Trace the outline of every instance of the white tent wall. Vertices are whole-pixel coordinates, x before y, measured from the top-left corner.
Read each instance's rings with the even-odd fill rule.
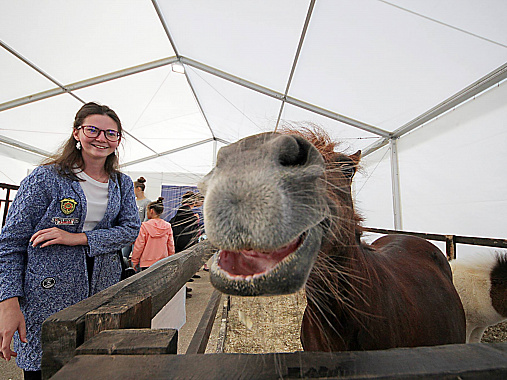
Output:
[[[448,234],[494,237],[505,237],[507,224],[505,216],[507,212],[507,177],[504,172],[507,161],[507,129],[504,124],[507,119],[507,81],[467,102],[453,111],[448,112],[432,122],[399,139],[398,144],[403,212],[403,229]]]
[[[190,80],[193,85],[207,119],[211,125],[219,126],[220,133],[219,137],[227,141],[232,142],[252,134],[271,131],[275,128],[280,108],[280,101],[251,90],[239,85],[222,79],[191,67],[186,70]]]
[[[7,149],[0,145],[0,150],[2,153],[0,156],[1,167],[0,172],[0,183],[4,183],[12,185],[19,185],[23,178],[35,167],[34,164],[30,164],[29,162],[22,161],[17,158],[12,158],[5,155],[12,149]]]
[[[503,46],[487,42],[477,36],[461,32],[446,24],[447,19],[456,18],[453,14],[466,15],[469,27],[484,23],[482,8],[496,9],[496,11],[507,11],[507,3],[501,0],[481,2],[453,0],[453,6],[445,7],[432,1],[430,6],[424,7],[425,1],[397,1],[404,9],[394,6],[391,1],[379,1],[319,0],[316,4],[289,94],[295,97],[390,131],[418,116],[451,94],[455,93],[480,77],[479,73],[492,71],[506,61],[507,49]],[[491,33],[498,41],[506,38],[499,33],[504,27],[499,23],[505,20],[505,16],[491,17],[487,20],[497,26]],[[420,15],[410,11],[413,5],[420,6],[424,12]],[[427,10],[433,10],[436,19],[430,20],[425,17]],[[324,87],[311,85],[315,83],[324,84]]]
[[[507,118],[507,80],[397,140],[399,161],[402,230],[442,234],[502,238],[506,237],[507,193],[507,177],[504,172],[507,159],[507,130],[504,125]],[[389,145],[364,158],[362,164],[363,168],[358,174],[354,186],[358,210],[365,218],[364,226],[394,229],[392,176]],[[458,245],[458,254],[463,254],[491,252],[495,249]],[[366,234],[366,240],[370,241],[378,235]],[[445,249],[444,243],[434,242],[440,249]]]
[[[394,229],[393,205],[391,175],[390,152],[388,147],[386,146],[363,158],[360,163],[361,168],[356,175],[353,188],[353,193],[356,200],[356,207],[358,212],[364,219],[363,225],[370,227]]]
[[[373,144],[399,131],[438,105],[499,68],[485,87],[507,78],[507,2],[503,0],[411,0],[268,0],[233,2],[226,0],[158,0],[16,1],[0,0],[0,181],[16,184],[46,155],[52,153],[68,138],[75,113],[84,102],[95,101],[111,106],[119,115],[126,133],[119,152],[123,168],[134,180],[143,175],[147,180],[149,198],[158,197],[161,184],[193,185],[213,167],[218,148],[246,136],[274,129],[285,122],[314,123],[323,127],[334,138],[344,142],[339,148],[350,154],[357,150],[370,151]],[[395,210],[404,230],[507,238],[503,217],[506,213],[505,130],[507,89],[504,83],[457,107],[396,140],[398,164],[400,210],[393,206],[391,148],[390,144],[364,157],[354,187],[358,208],[368,227],[395,228]]]

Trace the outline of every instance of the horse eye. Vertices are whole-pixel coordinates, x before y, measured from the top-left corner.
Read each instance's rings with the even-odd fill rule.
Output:
[[[347,178],[351,178],[354,176],[355,172],[354,166],[349,164],[344,164],[341,166],[341,170],[345,177],[346,176]]]

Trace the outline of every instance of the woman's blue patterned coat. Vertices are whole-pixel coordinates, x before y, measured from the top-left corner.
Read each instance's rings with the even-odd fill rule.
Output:
[[[140,224],[132,180],[126,174],[121,174],[121,192],[116,178],[109,180],[107,208],[104,217],[91,232],[87,230],[88,246],[76,246],[54,245],[43,248],[30,246],[29,239],[36,231],[52,227],[57,227],[70,232],[82,232],[87,207],[85,195],[78,181],[73,181],[58,175],[53,166],[42,166],[37,168],[23,180],[9,211],[7,221],[0,236],[0,301],[13,297],[19,297],[20,306],[26,321],[28,344],[21,343],[17,333],[14,339],[14,351],[18,352],[17,365],[26,370],[39,370],[42,352],[40,338],[42,322],[50,315],[82,300],[118,282],[120,278],[121,268],[116,251],[136,240],[139,231]],[[86,264],[86,255],[96,258],[90,283],[89,281]]]

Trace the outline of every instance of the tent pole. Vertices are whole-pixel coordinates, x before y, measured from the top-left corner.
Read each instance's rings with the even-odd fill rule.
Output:
[[[394,230],[402,230],[401,196],[400,195],[399,168],[398,162],[397,139],[394,138],[389,140],[390,149],[391,155],[390,159],[391,163],[391,172],[392,190],[393,202],[394,224]]]
[[[213,169],[216,165],[217,151],[217,139],[213,140],[213,150],[212,165]]]
[[[315,4],[316,0],[311,0],[309,6],[309,7],[299,42],[293,62],[290,74],[287,83],[285,93],[285,97],[287,97],[289,90],[296,68],[302,48],[303,44],[308,28],[311,17]],[[283,113],[285,102],[286,101],[282,100],[279,113],[275,127],[275,132],[277,131],[281,117]]]
[[[384,130],[379,128],[331,111],[283,94],[235,76],[186,57],[181,56],[180,61],[182,64],[187,65],[231,82],[249,89],[282,101],[286,103],[312,112],[320,115],[355,127],[383,137],[390,137],[390,133]]]

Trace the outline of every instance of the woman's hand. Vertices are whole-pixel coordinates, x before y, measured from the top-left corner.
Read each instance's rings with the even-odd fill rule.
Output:
[[[33,247],[40,245],[41,248],[56,244],[71,246],[82,245],[88,245],[88,240],[86,234],[82,233],[71,233],[63,230],[56,227],[45,229],[37,231],[31,238],[30,241]]]
[[[13,357],[17,356],[16,352],[15,352],[10,349],[12,338],[15,332],[18,331],[21,341],[27,344],[26,335],[26,327],[24,317],[20,309],[17,296],[0,302],[0,357],[8,361]]]

